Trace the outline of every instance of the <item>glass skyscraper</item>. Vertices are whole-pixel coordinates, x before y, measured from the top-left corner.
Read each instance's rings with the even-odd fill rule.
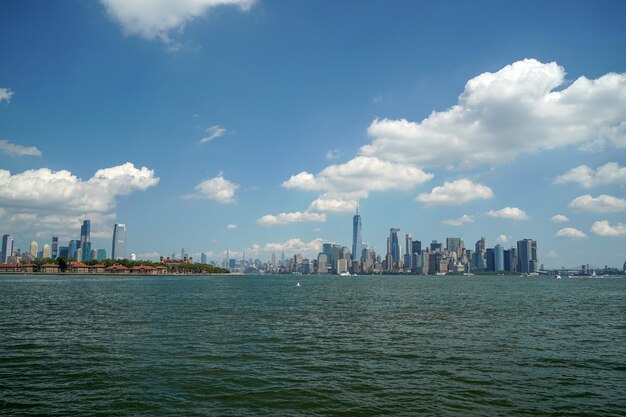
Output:
[[[126,228],[125,224],[115,224],[113,233],[112,250],[112,259],[126,259],[126,251],[127,237]]]
[[[13,249],[13,239],[12,235],[8,234],[4,234],[2,238],[2,250],[0,258],[0,262],[5,264],[8,263],[8,259],[11,255],[12,257]]]
[[[58,238],[57,236],[53,236],[52,239],[51,256],[53,259],[57,258],[58,254]]]
[[[353,225],[352,248],[352,253],[351,255],[353,260],[361,260],[362,252],[362,241],[361,232],[362,230],[361,217],[358,212],[358,207],[357,205],[356,212],[353,218]]]
[[[390,252],[393,264],[395,265],[400,259],[400,248],[398,236],[399,228],[390,228],[390,247],[391,251]]]

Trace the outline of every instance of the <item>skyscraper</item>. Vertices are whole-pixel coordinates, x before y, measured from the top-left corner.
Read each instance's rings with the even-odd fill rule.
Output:
[[[0,258],[0,262],[5,264],[8,263],[8,259],[11,255],[12,257],[13,249],[13,238],[11,234],[5,234],[2,238],[2,250]]]
[[[68,255],[70,259],[79,260],[76,256],[77,250],[78,248],[79,250],[80,241],[76,240],[72,240],[69,242],[68,251]]]
[[[57,236],[53,236],[52,238],[51,257],[54,259],[56,259],[58,255],[58,238]]]
[[[497,244],[494,248],[494,255],[495,271],[504,271],[504,251],[503,247],[499,244]]]
[[[461,238],[453,237],[449,237],[447,238],[446,239],[446,248],[448,252],[457,252],[460,247],[461,247]]]
[[[352,252],[351,256],[352,260],[360,261],[360,259],[362,252],[362,239],[361,234],[362,228],[361,221],[361,217],[358,212],[358,207],[357,205],[356,212],[353,218],[353,225],[352,248]]]
[[[38,251],[38,242],[34,241],[32,241],[30,245],[30,249],[29,253],[34,256],[37,257]]]
[[[112,246],[112,254],[111,258],[115,260],[118,259],[125,259],[126,255],[127,233],[125,224],[115,224],[114,226]]]
[[[391,251],[390,252],[393,264],[395,265],[400,259],[400,248],[398,236],[399,228],[390,228],[390,247]]]
[[[536,272],[538,271],[538,267],[537,244],[535,240],[529,239],[525,239],[517,242],[518,268],[518,272],[527,273]]]
[[[79,248],[84,248],[84,246],[86,242],[90,242],[90,220],[84,220],[82,227],[81,225],[80,244]]]
[[[51,256],[51,250],[50,245],[46,244],[44,244],[42,252],[42,258],[45,259],[50,258]]]
[[[405,236],[405,247],[404,264],[404,268],[407,269],[412,269],[412,236],[409,232]]]

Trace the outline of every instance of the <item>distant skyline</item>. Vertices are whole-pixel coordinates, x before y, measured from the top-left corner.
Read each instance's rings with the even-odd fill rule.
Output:
[[[56,2],[5,1],[1,3],[0,72],[0,235],[12,234],[14,246],[28,252],[32,241],[52,246],[52,236],[59,236],[59,248],[81,238],[82,221],[89,220],[91,248],[111,248],[114,223],[128,226],[124,252],[152,260],[185,249],[197,261],[203,252],[214,260],[243,255],[269,260],[274,252],[315,257],[326,241],[354,247],[354,213],[358,204],[361,240],[384,256],[391,227],[424,242],[462,236],[471,247],[484,235],[488,246],[510,247],[526,237],[537,240],[540,263],[553,267],[587,264],[621,267],[626,259],[626,56],[625,1],[439,2],[391,1],[356,2],[243,0],[179,2],[85,1],[68,0]]]

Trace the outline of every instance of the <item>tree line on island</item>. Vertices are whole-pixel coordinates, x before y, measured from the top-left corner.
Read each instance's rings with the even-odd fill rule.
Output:
[[[174,263],[153,262],[144,260],[138,261],[133,261],[126,259],[120,259],[116,260],[110,259],[94,260],[83,261],[82,263],[89,266],[98,265],[102,265],[106,268],[115,265],[121,265],[125,267],[130,268],[137,266],[148,266],[155,267],[164,266],[168,269],[168,273],[195,274],[211,274],[230,273],[227,269],[208,264]],[[65,272],[69,267],[71,262],[75,260],[62,257],[54,258],[35,259],[29,263],[39,266],[46,264],[54,264],[58,265],[61,272]]]

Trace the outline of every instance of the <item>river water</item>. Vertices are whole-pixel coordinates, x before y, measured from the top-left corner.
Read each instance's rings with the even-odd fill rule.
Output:
[[[431,277],[397,276],[358,277],[274,276],[185,277],[29,276],[0,275],[0,415],[192,415],[267,416],[493,415],[626,415],[626,278],[561,279],[506,277]]]

